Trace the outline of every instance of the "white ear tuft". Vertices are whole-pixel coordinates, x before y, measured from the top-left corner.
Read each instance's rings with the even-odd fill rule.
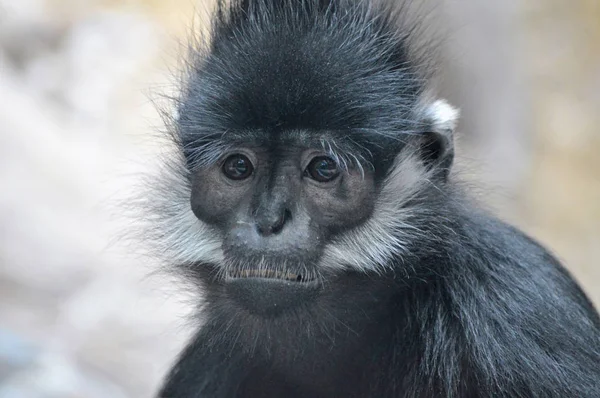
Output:
[[[455,130],[458,122],[460,111],[449,104],[447,101],[440,99],[432,103],[427,109],[427,117],[431,120],[432,126],[435,131],[441,132],[450,130],[451,131]]]

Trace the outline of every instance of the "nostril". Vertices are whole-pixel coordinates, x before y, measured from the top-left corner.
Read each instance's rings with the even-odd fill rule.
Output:
[[[273,234],[279,233],[283,228],[287,222],[291,217],[291,213],[289,210],[285,209],[281,216],[278,219],[275,223],[273,223],[271,230]]]

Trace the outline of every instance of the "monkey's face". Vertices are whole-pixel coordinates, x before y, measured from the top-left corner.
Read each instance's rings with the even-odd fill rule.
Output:
[[[441,100],[426,108],[422,117],[431,132],[389,138],[341,130],[277,128],[246,130],[221,129],[228,133],[207,136],[188,134],[183,143],[191,185],[191,193],[187,190],[165,191],[165,202],[171,204],[183,198],[187,201],[168,213],[175,217],[175,223],[168,222],[162,236],[177,237],[176,244],[169,246],[185,269],[196,274],[207,288],[211,300],[221,300],[259,315],[277,315],[299,305],[308,308],[315,299],[346,295],[379,274],[406,275],[410,269],[396,269],[403,264],[402,257],[416,251],[421,237],[428,233],[417,226],[425,224],[416,220],[424,214],[419,203],[445,179],[452,160],[452,146],[449,138],[456,116],[455,110]],[[195,124],[187,120],[183,126],[191,129]]]
[[[258,311],[271,309],[284,310],[286,306],[314,297],[322,284],[323,274],[328,271],[322,261],[324,251],[328,242],[365,222],[372,214],[375,201],[376,187],[374,169],[358,163],[359,156],[339,150],[334,151],[333,138],[322,135],[312,137],[307,134],[292,131],[269,137],[257,135],[241,136],[233,140],[213,164],[195,169],[192,175],[191,205],[196,218],[218,230],[222,243],[223,261],[217,265],[217,283],[222,284],[226,294]]]

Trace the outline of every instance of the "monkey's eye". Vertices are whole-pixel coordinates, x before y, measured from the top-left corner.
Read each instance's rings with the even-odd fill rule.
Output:
[[[254,168],[250,160],[245,156],[241,154],[236,154],[228,157],[225,161],[222,167],[222,171],[227,178],[234,180],[242,180],[248,178],[253,173]]]
[[[337,165],[335,161],[329,157],[325,156],[318,156],[313,159],[309,164],[306,169],[305,174],[316,181],[321,182],[326,182],[334,180],[339,174],[339,170]]]

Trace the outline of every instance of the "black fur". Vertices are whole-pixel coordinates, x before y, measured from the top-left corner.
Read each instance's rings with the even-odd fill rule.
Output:
[[[416,132],[422,129],[413,114],[416,103],[423,93],[431,68],[412,44],[420,28],[404,23],[404,29],[396,28],[402,18],[391,19],[404,8],[379,5],[380,14],[358,1],[284,0],[274,1],[252,0],[233,0],[231,8],[219,3],[219,11],[213,23],[211,44],[208,53],[202,50],[193,54],[194,61],[188,75],[179,110],[178,133],[192,167],[211,158],[206,152],[206,145],[222,138],[222,131],[292,129],[327,130],[349,134],[360,145],[375,153],[376,160],[391,154],[389,148],[397,148],[398,132]],[[375,146],[372,136],[377,137]]]
[[[384,273],[322,271],[322,293],[297,309],[270,318],[250,313],[223,293],[222,283],[215,278],[215,264],[195,262],[182,264],[186,274],[205,288],[204,325],[182,355],[159,394],[161,398],[238,397],[373,397],[447,398],[520,397],[600,397],[600,317],[579,287],[553,256],[523,233],[476,209],[443,173],[405,204],[411,215],[407,222],[419,232],[389,263]],[[178,141],[190,172],[212,160],[211,151],[247,130],[273,132],[298,129],[332,131],[363,149],[378,173],[387,174],[393,160],[405,147],[407,138],[424,130],[426,124],[418,118],[419,101],[425,93],[428,70],[412,48],[417,25],[400,24],[403,8],[340,0],[233,0],[230,8],[220,4],[209,50],[196,58],[182,96],[177,127]]]

